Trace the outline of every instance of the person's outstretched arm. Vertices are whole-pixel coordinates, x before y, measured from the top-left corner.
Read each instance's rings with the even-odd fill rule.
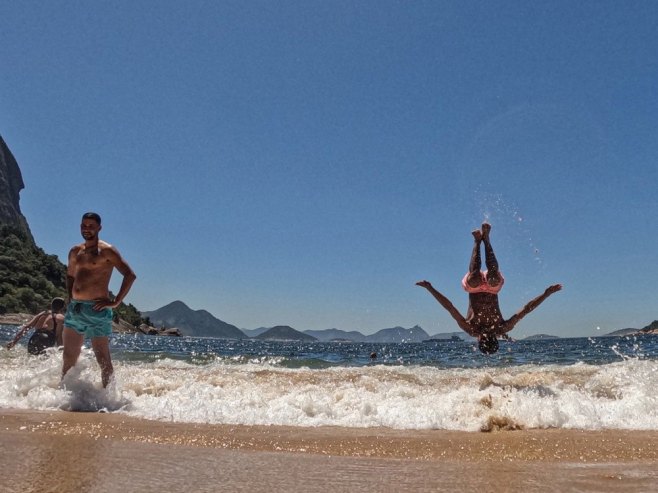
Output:
[[[13,348],[20,339],[24,336],[26,332],[33,328],[37,326],[41,326],[48,313],[47,311],[43,311],[36,315],[28,322],[21,326],[19,330],[16,334],[13,340],[4,347],[9,350]]]
[[[496,335],[503,335],[512,330],[517,323],[529,313],[539,306],[540,304],[552,294],[562,289],[562,284],[556,284],[547,288],[544,293],[529,302],[518,312],[509,319],[506,322],[503,328]]]
[[[459,327],[471,336],[476,337],[478,335],[473,334],[469,324],[467,323],[465,319],[461,314],[454,306],[450,300],[435,289],[430,282],[423,280],[415,284],[426,289],[450,314],[457,323]]]

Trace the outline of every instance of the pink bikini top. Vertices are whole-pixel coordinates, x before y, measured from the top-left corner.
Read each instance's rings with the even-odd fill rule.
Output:
[[[462,281],[462,285],[464,290],[470,294],[481,293],[497,294],[502,288],[505,281],[503,276],[501,272],[498,273],[500,279],[500,283],[495,286],[490,286],[487,281],[487,271],[483,271],[485,272],[481,272],[481,284],[474,288],[468,285],[467,281],[469,274],[467,272]]]

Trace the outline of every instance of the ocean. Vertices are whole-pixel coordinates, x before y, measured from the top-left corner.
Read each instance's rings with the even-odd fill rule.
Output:
[[[77,365],[61,383],[61,352],[54,348],[40,357],[28,356],[25,346],[27,336],[11,352],[3,348],[17,328],[0,325],[0,408],[112,412],[150,420],[192,423],[299,426],[383,427],[405,430],[439,429],[468,431],[549,428],[593,430],[608,429],[658,430],[658,337],[649,335],[619,338],[571,338],[502,342],[498,353],[488,356],[480,353],[473,342],[439,342],[396,344],[275,342],[251,340],[238,341],[117,334],[110,338],[116,377],[106,390],[100,387],[100,373],[91,350],[86,345]]]

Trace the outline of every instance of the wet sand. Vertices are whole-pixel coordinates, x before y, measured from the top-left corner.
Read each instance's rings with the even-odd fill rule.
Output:
[[[601,491],[658,491],[658,432],[622,431],[519,430],[484,433],[449,432],[440,430],[406,431],[385,429],[313,428],[266,426],[203,425],[169,423],[136,419],[117,414],[0,410],[0,462],[3,466],[3,479],[0,483],[0,492],[96,492],[205,491],[301,491],[312,492],[369,490],[374,491]]]

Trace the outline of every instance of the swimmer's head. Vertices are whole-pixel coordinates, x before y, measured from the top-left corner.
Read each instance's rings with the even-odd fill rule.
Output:
[[[62,298],[57,297],[52,300],[51,305],[51,310],[54,312],[59,312],[63,310],[65,306],[65,300]]]
[[[481,352],[485,354],[493,354],[497,352],[499,348],[499,344],[496,336],[492,334],[481,334],[478,339],[478,347]]]

